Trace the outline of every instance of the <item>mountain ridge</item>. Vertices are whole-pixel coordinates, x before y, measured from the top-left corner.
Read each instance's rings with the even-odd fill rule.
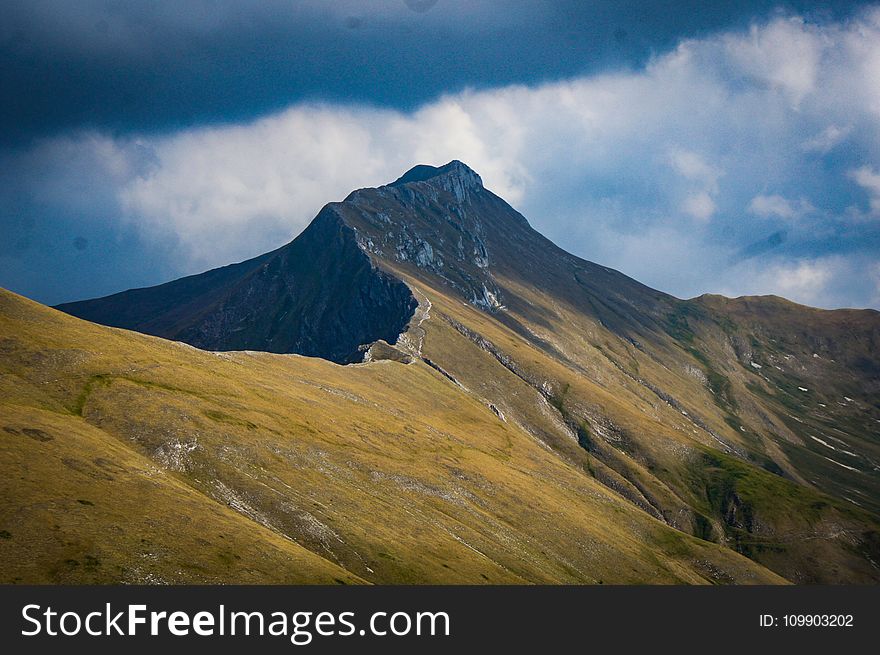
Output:
[[[619,272],[569,254],[535,231],[520,213],[483,186],[478,175],[458,161],[441,167],[416,166],[390,185],[354,190],[344,201],[327,204],[300,237],[267,255],[165,286],[59,308],[92,320],[126,318],[126,327],[216,350],[291,350],[357,366],[408,365],[432,370],[440,379],[634,507],[674,529],[737,551],[794,582],[877,580],[880,449],[876,436],[880,415],[880,324],[877,313],[857,310],[817,310],[770,298],[727,299],[709,294],[685,301],[648,287]]]
[[[378,269],[409,261],[436,274],[467,296],[468,301],[486,309],[498,309],[501,305],[498,288],[490,271],[483,227],[479,220],[466,226],[469,216],[454,213],[471,203],[494,205],[492,212],[503,215],[503,221],[492,226],[495,232],[511,232],[514,238],[558,256],[575,265],[606,273],[654,295],[661,294],[617,272],[570,255],[531,228],[528,221],[500,198],[483,187],[480,177],[463,163],[454,160],[441,167],[418,165],[389,185],[352,191],[343,201],[328,203],[305,230],[291,242],[269,253],[235,264],[153,287],[114,294],[100,298],[57,305],[58,309],[97,322],[179,340],[208,349],[251,349],[325,356],[333,361],[352,362],[353,353],[322,353],[320,349],[259,343],[254,340],[227,340],[219,337],[213,345],[197,324],[209,310],[204,305],[222,303],[229,292],[225,281],[235,271],[248,278],[270,261],[290,252],[293,258],[304,258],[323,251],[322,244],[308,242],[314,228],[330,215],[338,215],[343,225],[354,229],[358,246],[371,257],[371,265]],[[426,239],[406,234],[407,227],[420,221],[412,213],[394,222],[398,228],[394,252],[385,253],[376,243],[384,226],[373,221],[363,221],[364,208],[377,200],[419,204],[437,213],[438,193],[447,194],[452,203],[443,208],[451,212],[454,228],[459,231],[458,253],[444,252],[447,261],[453,260],[453,273],[466,272],[452,279],[441,271],[443,260],[434,260],[439,232]],[[524,263],[534,268],[542,267],[523,247],[515,257],[519,262],[499,262],[514,269]],[[143,300],[150,290],[166,290],[174,297],[180,288],[183,297],[155,303]],[[388,330],[377,333],[371,341],[392,338]],[[372,215],[391,221],[383,211],[377,210]],[[134,302],[127,302],[126,293],[141,296]],[[192,316],[180,318],[186,309]],[[133,313],[142,308],[141,316]]]
[[[180,283],[206,281],[207,289],[195,283],[191,292],[184,291],[184,295],[202,298],[214,291],[213,279],[222,279],[234,272],[244,271],[246,276],[273,257],[292,248],[300,237],[308,236],[311,222],[299,237],[275,250],[250,259],[184,277],[169,283],[125,291],[89,300],[67,302],[54,306],[63,311],[108,325],[143,331],[147,333],[192,343],[187,334],[175,334],[176,323],[169,325],[139,316],[132,317],[118,311],[119,305],[112,301],[123,300],[126,294],[146,295],[145,291],[164,288]],[[449,192],[461,203],[467,191],[478,190],[491,197],[498,198],[483,187],[481,177],[460,161],[454,160],[442,166],[416,165],[393,182],[379,187],[358,189],[350,193],[343,201],[328,203],[315,217],[318,222],[331,211],[346,207],[346,203],[356,203],[366,195],[385,189],[427,183]],[[646,292],[649,296],[679,303],[700,303],[709,298],[728,298],[717,294],[705,294],[689,299],[680,299],[642,284],[620,272],[572,255],[533,230],[524,217],[504,203],[511,214],[532,232],[531,236],[574,266],[591,267],[592,271],[602,271]],[[485,308],[498,307],[497,289],[487,287],[484,293],[480,288],[472,289],[471,301]],[[132,305],[144,307],[144,313],[155,314],[169,311],[169,307],[164,305],[157,307],[144,298],[139,297]],[[775,303],[778,295],[729,297],[732,301]],[[371,256],[377,254],[368,229],[366,239],[358,239],[358,245]],[[411,259],[420,260],[423,265],[433,258],[433,246],[430,251],[407,253]],[[486,260],[485,246],[479,236],[474,256]],[[290,349],[286,351],[321,356],[320,352]],[[264,349],[271,352],[286,352],[277,348],[262,348],[249,344],[248,349]],[[192,345],[212,349],[212,345],[203,339]],[[377,336],[374,340],[387,340],[390,335],[386,333]],[[104,302],[109,306],[103,312],[98,306]],[[852,311],[874,311],[867,309],[852,308]],[[176,307],[181,303],[171,301]]]

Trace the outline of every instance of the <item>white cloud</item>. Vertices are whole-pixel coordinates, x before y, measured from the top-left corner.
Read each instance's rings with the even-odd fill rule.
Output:
[[[7,165],[16,179],[35,175],[51,193],[79,195],[85,213],[91,198],[113,199],[122,216],[148,236],[177,240],[181,273],[190,273],[262,253],[299,233],[325,202],[342,199],[353,188],[390,182],[415,163],[441,164],[457,157],[479,171],[488,187],[518,207],[540,229],[575,253],[639,276],[642,281],[682,296],[723,288],[737,294],[775,289],[805,301],[834,303],[831,292],[811,293],[808,288],[840,289],[836,281],[848,268],[817,257],[798,264],[755,257],[750,275],[721,270],[730,255],[762,236],[768,218],[792,219],[809,214],[814,222],[857,201],[861,186],[869,192],[873,212],[880,212],[880,176],[859,157],[880,159],[880,9],[845,24],[812,25],[786,16],[740,31],[683,42],[671,52],[654,58],[644,70],[580,78],[533,87],[515,86],[448,95],[411,112],[305,103],[250,123],[190,129],[164,135],[118,137],[90,134],[47,141]],[[692,253],[677,258],[675,271],[649,253],[658,251],[656,242],[642,249],[644,234],[661,234]],[[854,148],[837,148],[827,166],[815,162],[845,139]],[[799,224],[791,225],[787,244],[797,242]],[[787,197],[764,191],[785,188]]]
[[[680,149],[673,149],[670,153],[670,161],[677,172],[685,178],[699,183],[705,187],[707,193],[718,193],[718,180],[722,173],[719,169],[707,163],[700,154]]]
[[[822,36],[818,28],[807,25],[800,17],[776,20],[765,26],[753,25],[745,37],[739,34],[726,37],[724,42],[729,61],[740,73],[786,94],[795,107],[815,89],[824,48]]]
[[[465,160],[493,184],[493,190],[516,204],[523,194],[517,181],[525,175],[502,150],[492,153],[472,112],[463,107],[463,99],[448,98],[408,115],[384,110],[302,105],[246,125],[202,128],[147,141],[158,166],[143,175],[133,176],[118,188],[118,195],[123,211],[147,230],[175,233],[192,265],[203,268],[254,255],[298,233],[325,203],[343,199],[352,189],[389,183],[416,162],[441,163],[457,158]]]
[[[850,176],[862,187],[869,193],[869,202],[872,214],[876,215],[880,215],[880,174],[874,172],[873,168],[866,165],[854,170],[850,171]]]
[[[826,154],[832,150],[849,136],[853,129],[852,125],[841,127],[832,124],[828,126],[811,138],[802,143],[802,148],[808,152],[818,152],[822,154]]]
[[[377,117],[369,112],[358,113],[319,107],[300,107],[245,126],[203,128],[150,141],[150,148],[160,165],[150,173],[130,179],[118,192],[123,211],[150,231],[172,231],[184,245],[186,253],[196,266],[206,267],[256,254],[299,232],[324,203],[341,198],[350,190],[375,180],[394,164],[382,162],[373,155],[370,126]]]
[[[705,222],[711,218],[717,209],[713,196],[719,192],[718,180],[722,174],[721,170],[706,162],[702,156],[694,152],[678,148],[673,148],[668,155],[673,168],[682,178],[691,182],[693,189],[685,198],[681,205],[681,211],[696,220]]]
[[[830,263],[826,261],[800,261],[792,265],[774,264],[767,268],[762,274],[768,281],[768,287],[772,289],[779,295],[789,298],[796,298],[804,302],[814,302],[820,298],[833,275]]]
[[[749,204],[748,209],[751,213],[764,218],[775,217],[786,219],[794,219],[802,216],[815,210],[811,203],[803,198],[797,201],[792,201],[778,194],[766,195],[760,194],[753,197]]]
[[[703,221],[709,220],[716,211],[716,206],[711,196],[706,192],[699,192],[687,196],[682,204],[682,210],[687,214],[696,219]]]
[[[771,294],[781,296],[805,304],[816,304],[824,300],[828,285],[834,277],[834,265],[840,263],[835,260],[801,260],[790,262],[775,262],[769,265],[753,265],[742,270],[740,274],[749,280],[749,287],[753,290],[747,295],[762,295]],[[736,287],[730,285],[723,288],[722,294],[733,296],[742,294]]]
[[[858,307],[868,305],[877,306],[880,298],[880,270],[876,261],[869,257],[859,256],[849,258],[837,255],[811,258],[781,258],[764,262],[749,260],[727,274],[717,285],[717,291],[727,296],[771,294],[781,296],[802,304],[824,307]]]

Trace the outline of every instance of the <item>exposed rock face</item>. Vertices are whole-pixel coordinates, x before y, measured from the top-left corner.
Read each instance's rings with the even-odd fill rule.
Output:
[[[389,269],[401,270],[433,286],[442,285],[476,307],[498,314],[500,320],[505,320],[505,313],[497,310],[510,308],[513,314],[529,314],[531,309],[517,293],[504,287],[507,280],[541,290],[574,305],[626,339],[637,342],[640,335],[662,330],[663,315],[679,306],[677,299],[649,288],[620,273],[569,254],[535,231],[524,217],[501,198],[483,187],[481,178],[463,163],[454,161],[442,167],[417,166],[388,186],[357,190],[336,206],[346,222],[356,230],[360,246]]]
[[[148,289],[135,290],[100,299],[64,305],[59,309],[88,320],[182,341],[207,350],[257,350],[318,356],[340,363],[359,361],[363,354],[359,346],[381,339],[393,344],[410,319],[418,302],[404,283],[376,266],[358,246],[353,230],[345,224],[334,207],[328,205],[296,240],[273,253],[236,265]]]
[[[502,237],[499,246],[504,249],[503,235],[514,226],[531,231],[526,221],[505,202],[484,188],[480,176],[460,162],[454,161],[442,167],[417,166],[392,184],[374,189],[361,189],[350,194],[340,208],[348,223],[356,228],[361,248],[392,267],[400,267],[415,275],[449,286],[474,305],[491,311],[502,307],[501,291],[493,275],[491,257],[487,243],[492,233]]]

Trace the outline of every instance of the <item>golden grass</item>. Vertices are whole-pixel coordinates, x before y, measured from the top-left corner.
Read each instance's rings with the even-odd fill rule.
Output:
[[[86,323],[3,291],[0,295],[0,459],[4,473],[0,503],[0,568],[3,582],[156,582],[593,583],[780,583],[781,577],[722,546],[693,538],[651,517],[591,477],[575,457],[566,457],[515,423],[498,417],[475,391],[462,389],[422,362],[408,365],[390,361],[343,367],[317,359],[260,353],[208,353],[172,342]],[[434,318],[427,323],[428,343],[442,351],[444,340],[461,338]],[[572,380],[573,395],[594,395],[594,387]],[[493,363],[473,357],[475,370],[494,376]],[[498,381],[499,392],[514,388]],[[616,400],[607,392],[602,403]]]

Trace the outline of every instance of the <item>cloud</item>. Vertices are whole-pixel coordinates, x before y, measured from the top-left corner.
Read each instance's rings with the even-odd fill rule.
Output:
[[[787,232],[780,230],[773,233],[767,237],[749,244],[733,255],[730,259],[731,263],[735,263],[765,254],[773,250],[781,247],[785,242],[787,238]]]
[[[867,305],[877,307],[880,296],[880,269],[876,261],[864,256],[850,257],[833,255],[822,257],[797,259],[784,257],[767,261],[751,260],[737,267],[737,279],[729,277],[717,288],[720,293],[731,296],[741,295],[743,286],[759,289],[761,293],[778,295],[808,305],[824,307],[859,307]]]
[[[853,127],[851,126],[840,127],[836,125],[829,125],[820,132],[802,143],[802,148],[808,152],[814,151],[823,154],[828,153],[847,138],[852,131]]]
[[[699,221],[708,221],[717,210],[713,197],[719,191],[718,180],[723,172],[706,162],[702,156],[697,153],[677,148],[672,148],[669,157],[673,168],[681,177],[692,182],[695,189],[686,196],[681,205],[681,210],[686,214]]]
[[[779,295],[790,298],[794,297],[816,302],[825,288],[832,276],[831,267],[827,261],[800,261],[792,265],[773,264],[761,273],[772,280],[771,287],[779,290]]]
[[[716,206],[710,195],[706,192],[698,192],[687,197],[682,204],[682,210],[687,214],[696,219],[703,221],[707,221],[716,212]]]
[[[818,30],[810,29],[801,16],[774,21],[764,26],[752,25],[747,35],[732,35],[723,39],[728,61],[737,73],[746,76],[755,82],[785,94],[796,108],[808,94],[814,91],[819,75],[819,69],[824,47],[821,34]]]
[[[792,201],[780,195],[776,194],[766,195],[760,194],[753,197],[749,204],[748,209],[751,213],[764,218],[775,217],[786,219],[795,219],[815,210],[812,204],[808,201],[802,198],[797,201]]]
[[[805,304],[816,304],[822,302],[828,286],[835,274],[835,267],[841,265],[838,259],[818,259],[789,262],[775,262],[767,266],[753,266],[746,269],[743,274],[750,278],[751,284],[762,288],[764,293],[770,293],[788,298],[794,298]],[[727,288],[727,295],[738,295],[732,288]]]
[[[494,190],[516,204],[523,194],[516,180],[523,175],[515,166],[506,165],[500,153],[490,154],[477,122],[458,100],[448,99],[428,106],[412,114],[376,109],[304,105],[243,126],[198,129],[150,141],[149,150],[161,165],[144,175],[134,176],[118,188],[119,205],[126,216],[154,233],[174,233],[192,267],[203,268],[254,255],[295,236],[326,202],[343,199],[352,189],[389,183],[416,162],[444,163],[455,158],[463,159],[492,181]]]
[[[243,126],[198,129],[149,141],[149,149],[161,165],[147,174],[133,177],[116,190],[122,213],[154,234],[173,233],[191,266],[199,269],[250,256],[279,245],[299,232],[324,203],[343,197],[351,189],[373,182],[389,172],[393,165],[383,162],[373,154],[373,138],[370,127],[378,118],[371,111],[353,112],[321,107],[301,107]]]
[[[702,0],[699,12],[689,3],[671,3],[666,0],[503,2],[496,0],[444,0],[431,6],[430,0],[333,0],[264,0],[255,3],[232,0],[78,0],[74,2],[4,0],[0,34],[0,143],[21,145],[30,139],[87,127],[119,133],[166,130],[209,123],[251,121],[295,103],[314,100],[367,103],[408,111],[441,95],[471,87],[484,89],[520,83],[534,84],[608,70],[638,69],[656,53],[672,49],[681,38],[701,36],[773,10],[777,0]],[[816,10],[814,0],[788,0],[784,5],[826,16],[849,17],[865,0],[830,3]]]
[[[844,278],[880,259],[877,221],[862,221],[846,209],[863,202],[866,189],[875,214],[880,206],[880,133],[875,74],[880,74],[880,8],[847,22],[812,23],[782,14],[744,30],[685,40],[638,70],[578,77],[537,85],[513,85],[449,93],[411,110],[332,103],[300,103],[255,120],[153,133],[81,132],[40,140],[34,147],[5,155],[1,207],[50,222],[68,198],[77,211],[70,221],[97,225],[109,236],[133,230],[142,244],[162,244],[154,274],[188,274],[258,254],[295,236],[327,201],[342,199],[351,189],[390,182],[415,163],[441,164],[457,157],[479,171],[488,187],[518,207],[538,229],[574,253],[621,270],[653,286],[683,297],[722,290],[736,295],[773,292],[824,305],[876,303],[876,290],[865,283],[846,285]],[[773,248],[742,260],[750,245],[775,233],[786,234]],[[66,250],[77,235],[95,244],[95,233],[63,233]],[[846,138],[847,148],[833,147]]]
[[[850,171],[850,176],[863,188],[869,193],[869,203],[872,214],[880,216],[880,174],[876,173],[871,166],[866,165],[854,170]]]
[[[707,192],[717,193],[718,187],[718,180],[722,172],[708,163],[697,153],[679,149],[674,149],[670,154],[670,159],[673,166],[681,175],[687,179],[695,181],[706,187]]]

